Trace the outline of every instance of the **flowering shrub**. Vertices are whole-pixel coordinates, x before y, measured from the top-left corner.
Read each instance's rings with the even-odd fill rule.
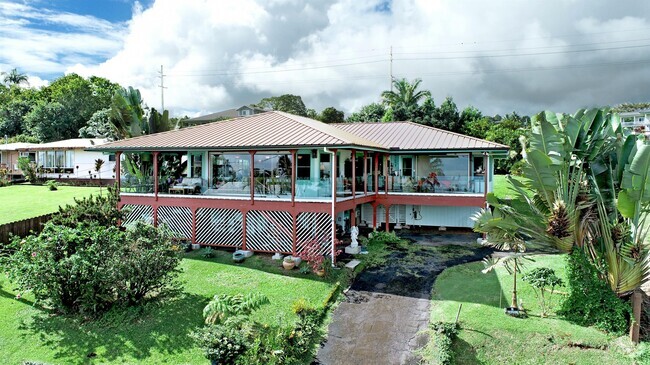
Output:
[[[140,223],[126,232],[115,226],[106,228],[95,223],[82,224],[75,228],[55,225],[48,223],[40,235],[14,239],[9,249],[14,251],[12,255],[3,258],[1,264],[12,282],[16,284],[21,292],[32,291],[36,299],[62,312],[95,315],[120,305],[136,305],[147,297],[173,287],[174,279],[178,272],[177,267],[180,262],[179,247],[172,242],[170,232],[162,228],[157,228]]]
[[[304,249],[299,253],[298,257],[307,262],[314,272],[324,269],[325,267],[324,263],[326,259],[324,255],[320,253],[321,249],[321,245],[319,241],[315,239],[305,242]],[[341,253],[341,250],[336,250],[334,254],[337,256]],[[335,245],[339,244],[339,240],[336,240]]]
[[[203,350],[206,358],[217,364],[233,364],[247,349],[246,345],[247,341],[245,334],[235,326],[228,323],[217,325],[213,325],[204,327],[192,333],[191,336]]]

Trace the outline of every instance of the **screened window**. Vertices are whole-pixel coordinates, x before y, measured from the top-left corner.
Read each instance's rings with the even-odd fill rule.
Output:
[[[298,154],[297,157],[297,178],[300,179],[308,179],[310,178],[310,174],[311,156],[310,154]]]

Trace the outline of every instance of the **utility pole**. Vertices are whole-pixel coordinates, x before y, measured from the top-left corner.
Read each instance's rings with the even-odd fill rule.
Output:
[[[159,73],[160,83],[159,87],[161,88],[161,111],[159,112],[163,113],[165,109],[164,106],[164,89],[168,88],[164,86],[164,76],[166,76],[163,72],[163,64],[162,66],[161,64]]]
[[[392,44],[390,47],[390,87],[391,93],[393,90],[393,55]]]

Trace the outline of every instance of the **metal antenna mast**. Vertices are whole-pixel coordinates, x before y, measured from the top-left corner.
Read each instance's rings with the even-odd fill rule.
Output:
[[[393,90],[393,57],[392,44],[390,47],[390,87],[391,93]]]
[[[162,66],[161,64],[159,73],[160,83],[159,87],[161,88],[161,113],[164,112],[165,109],[164,104],[164,89],[168,88],[164,86],[164,76],[166,76],[163,72],[163,64]]]

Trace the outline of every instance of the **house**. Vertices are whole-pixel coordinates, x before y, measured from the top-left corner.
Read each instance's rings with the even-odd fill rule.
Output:
[[[494,159],[507,156],[508,146],[409,122],[337,124],[326,124],[308,118],[277,111],[273,111],[177,130],[127,139],[89,148],[93,152],[116,153],[121,195],[120,207],[129,209],[124,225],[142,219],[157,224],[166,224],[180,236],[199,244],[236,247],[255,251],[293,253],[300,252],[307,243],[316,240],[325,254],[333,250],[337,230],[347,230],[352,226],[364,226],[387,230],[407,225],[461,227],[472,227],[470,216],[486,204],[486,193],[492,190]],[[173,175],[173,161],[186,161],[181,167],[184,176],[180,184]]]
[[[650,109],[643,109],[632,112],[624,112],[619,114],[621,118],[621,123],[623,127],[627,129],[632,133],[639,134],[643,134],[646,136],[650,136]]]
[[[28,157],[33,163],[36,158],[35,153],[27,152],[21,152],[20,150],[27,148],[33,145],[29,143],[6,143],[0,145],[0,169],[6,169],[10,180],[14,180],[21,179],[23,176],[22,171],[19,169],[18,162],[19,157]]]
[[[39,176],[46,179],[79,180],[84,181],[100,179],[107,182],[114,181],[115,155],[111,154],[106,155],[101,152],[93,151],[86,151],[87,148],[104,144],[106,141],[102,139],[78,138],[40,144],[32,144],[17,148],[20,153],[29,156],[31,160],[35,162],[39,172]],[[105,161],[98,173],[96,170],[95,162],[99,159]]]
[[[235,118],[240,117],[253,115],[263,113],[269,111],[252,105],[245,105],[235,109],[230,109],[219,112],[185,120],[184,123],[189,126],[203,124],[216,121]]]

